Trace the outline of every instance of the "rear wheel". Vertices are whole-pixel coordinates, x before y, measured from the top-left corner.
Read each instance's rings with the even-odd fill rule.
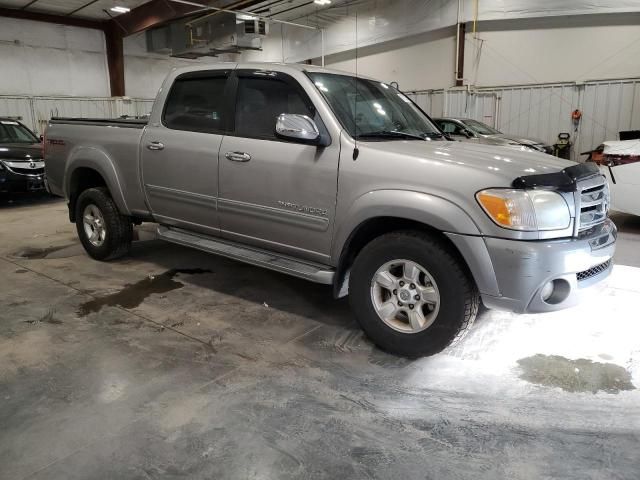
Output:
[[[87,253],[93,258],[99,260],[108,260],[117,258],[124,255],[129,251],[132,239],[132,222],[128,216],[120,214],[113,200],[110,196],[107,189],[103,187],[87,189],[80,194],[76,203],[75,219],[78,235]]]
[[[461,339],[473,323],[478,311],[479,297],[474,284],[455,254],[442,242],[420,232],[406,231],[387,234],[376,239],[363,248],[355,260],[350,277],[350,302],[355,315],[366,334],[381,348],[390,352],[411,357],[431,355],[439,352],[449,345]]]

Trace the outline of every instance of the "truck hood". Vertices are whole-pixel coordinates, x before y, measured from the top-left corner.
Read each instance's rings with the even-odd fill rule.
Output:
[[[0,145],[0,159],[18,161],[22,161],[39,160],[43,158],[42,147],[41,143],[28,144],[26,143],[16,143],[10,144],[4,143]]]
[[[508,186],[517,178],[522,176],[558,172],[577,163],[537,152],[529,152],[507,149],[490,145],[477,144],[465,142],[444,141],[429,141],[425,142],[409,140],[403,141],[376,142],[375,150],[387,151],[391,154],[414,157],[418,160],[427,160],[444,164],[448,163],[463,169],[467,169],[482,172],[483,176],[490,172],[495,177],[503,179],[504,186]]]

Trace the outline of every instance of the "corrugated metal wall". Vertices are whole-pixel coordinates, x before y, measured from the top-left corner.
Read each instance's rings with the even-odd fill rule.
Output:
[[[554,84],[479,88],[469,92],[463,89],[435,90],[406,93],[422,108],[433,117],[448,116],[470,117],[484,122],[508,133],[539,138],[551,144],[556,142],[558,134],[562,132],[570,132],[573,144],[573,159],[580,160],[579,152],[591,150],[604,141],[618,139],[618,131],[640,129],[640,78],[619,80],[591,81],[580,84]],[[153,103],[152,99],[91,98],[87,97],[52,97],[0,96],[0,115],[19,116],[37,132],[41,133],[49,118],[56,116],[109,118],[123,115],[136,116],[149,114]],[[571,118],[571,112],[576,108],[582,111],[582,118],[576,130]]]
[[[75,97],[49,97],[27,96],[0,96],[0,116],[21,116],[23,122],[39,134],[42,133],[49,119],[54,116],[73,117],[108,118],[119,117],[123,115],[138,116],[149,114],[153,103],[153,99],[138,99]]]
[[[477,119],[508,133],[539,138],[551,144],[556,143],[558,134],[562,132],[569,132],[574,146],[571,156],[578,161],[583,158],[578,153],[590,150],[607,140],[617,140],[619,131],[640,129],[640,79],[590,81],[580,84],[573,83],[479,88],[469,92],[459,89],[407,93],[412,99],[433,117],[443,116],[466,117]],[[582,118],[576,129],[571,119],[571,112],[576,109],[582,110]]]

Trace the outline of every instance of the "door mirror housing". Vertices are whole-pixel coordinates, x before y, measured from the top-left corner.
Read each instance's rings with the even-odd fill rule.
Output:
[[[469,130],[468,129],[464,129],[462,132],[464,133],[462,134],[468,138],[474,138],[474,134]]]
[[[317,145],[321,144],[321,136],[318,128],[315,122],[309,117],[305,115],[295,114],[289,114],[283,113],[278,116],[276,124],[276,135],[281,138],[296,142]]]

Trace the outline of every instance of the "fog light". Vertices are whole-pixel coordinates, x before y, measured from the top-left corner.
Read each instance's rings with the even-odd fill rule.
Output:
[[[543,301],[547,302],[552,295],[554,289],[554,285],[553,281],[551,281],[544,285],[544,286],[541,291],[541,296]]]
[[[571,291],[571,286],[565,279],[555,279],[544,285],[540,292],[541,298],[545,303],[554,305],[562,302],[567,299]]]

